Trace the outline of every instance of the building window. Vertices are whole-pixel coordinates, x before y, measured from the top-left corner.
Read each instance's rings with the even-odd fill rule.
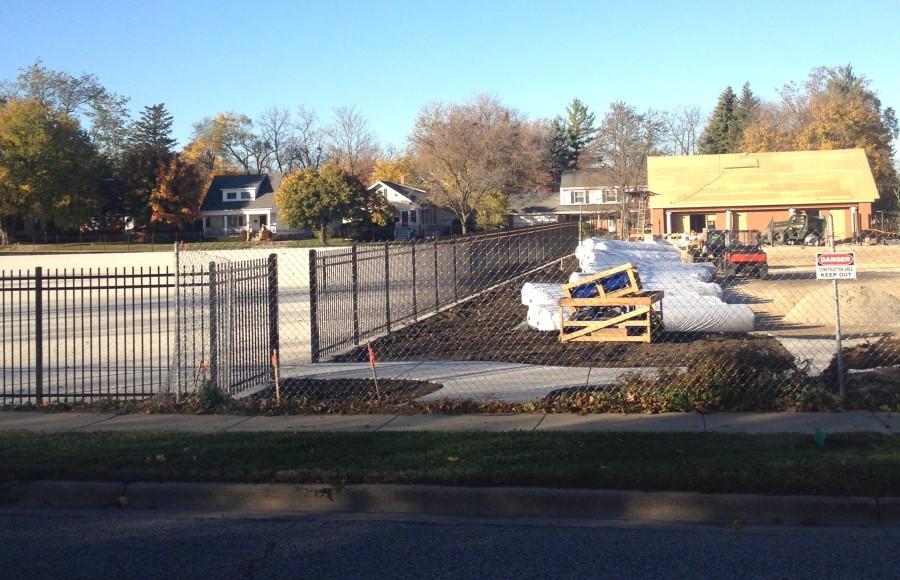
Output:
[[[616,230],[616,219],[612,217],[608,217],[610,218],[607,218],[607,231],[610,232],[615,232]]]
[[[604,203],[615,203],[620,201],[620,198],[618,192],[615,188],[603,188],[603,195]]]
[[[225,201],[236,201],[237,199],[237,192],[233,191],[227,191],[229,192],[225,192]]]
[[[408,226],[409,224],[409,212],[406,210],[401,210],[400,215],[401,213],[401,217],[400,221],[402,226]]]
[[[587,195],[586,191],[572,191],[572,204],[583,204],[587,203]]]
[[[243,216],[237,215],[233,215],[231,216],[227,216],[227,223],[228,227],[239,227],[243,226],[244,221]]]
[[[253,199],[252,194],[250,191],[241,191],[241,199],[244,200],[248,200]]]
[[[211,221],[210,217],[204,217],[203,221],[204,225],[204,229],[208,230],[211,229]]]
[[[416,223],[417,221],[417,214],[416,210],[410,210],[409,214],[409,218],[411,223]]]

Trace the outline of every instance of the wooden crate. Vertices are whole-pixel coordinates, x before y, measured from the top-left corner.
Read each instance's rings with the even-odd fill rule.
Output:
[[[662,291],[642,291],[628,295],[608,297],[580,298],[560,298],[561,325],[559,338],[560,342],[590,341],[599,342],[652,342],[653,338],[663,327],[663,314],[661,301],[665,295]],[[572,317],[565,319],[566,309],[572,310]],[[577,319],[578,313],[584,313],[588,319]],[[609,316],[602,316],[605,310]],[[598,313],[602,315],[595,318]]]
[[[605,299],[641,292],[641,283],[637,269],[630,262],[561,286],[566,297],[575,298],[572,292],[581,287],[593,286],[592,290],[596,289],[596,293],[592,292],[592,296]],[[611,290],[604,288],[612,283],[617,284],[624,282],[624,286]]]

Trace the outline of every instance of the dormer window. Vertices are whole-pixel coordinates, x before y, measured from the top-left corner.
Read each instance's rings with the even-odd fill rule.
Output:
[[[232,190],[223,190],[223,200],[227,202],[231,202],[251,200],[255,199],[255,191],[252,189],[234,189]]]

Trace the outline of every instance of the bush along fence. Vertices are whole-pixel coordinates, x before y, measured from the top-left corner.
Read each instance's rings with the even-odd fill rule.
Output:
[[[163,391],[183,393],[209,380],[230,394],[271,379],[270,353],[278,348],[277,313],[277,261],[274,255],[268,259],[222,264],[209,263],[208,267],[80,269],[46,270],[40,266],[31,271],[0,272],[0,404],[39,404],[66,401],[149,397]]]
[[[309,251],[310,336],[312,360],[316,362],[348,350],[376,337],[383,336],[478,294],[569,255],[578,242],[578,225],[574,223],[550,225],[446,240],[434,240],[349,247],[345,249]]]

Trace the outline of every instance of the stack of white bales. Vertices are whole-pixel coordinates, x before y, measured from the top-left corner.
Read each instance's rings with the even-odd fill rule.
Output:
[[[664,242],[646,242],[636,243],[612,240],[588,239],[580,243],[575,253],[582,271],[572,274],[571,281],[630,262],[637,267],[644,289],[665,291],[663,303],[665,329],[669,331],[747,332],[753,329],[754,315],[748,305],[726,303],[721,300],[722,288],[713,282],[715,267],[707,263],[682,263],[677,249]],[[558,284],[527,283],[522,290],[522,302],[529,307],[528,326],[545,331],[558,330],[560,325],[560,311],[557,300],[563,295]]]

